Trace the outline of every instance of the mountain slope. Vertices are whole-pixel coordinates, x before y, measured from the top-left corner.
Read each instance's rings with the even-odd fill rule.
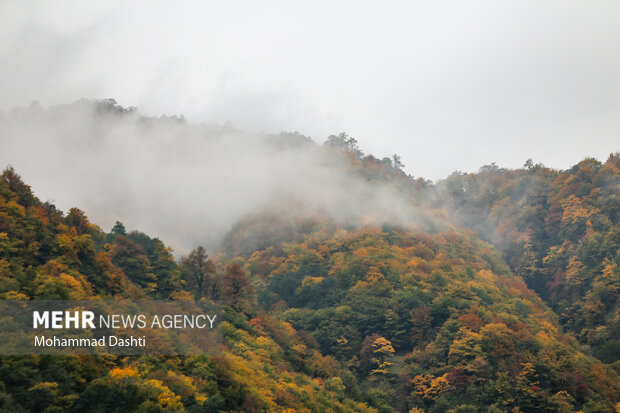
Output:
[[[618,395],[618,377],[613,371],[604,369],[600,362],[581,353],[577,342],[563,334],[554,314],[519,278],[513,275],[495,250],[471,234],[446,231],[435,234],[397,230],[368,229],[313,233],[300,242],[256,251],[243,261],[246,272],[252,275],[259,288],[259,303],[311,337],[306,340],[334,357],[358,375],[367,401],[386,412],[394,408],[404,411],[415,407],[438,411],[470,406],[497,410],[554,411],[565,409],[582,409],[586,411],[610,411]]]
[[[130,356],[66,357],[50,356],[0,357],[0,410],[10,412],[151,412],[178,411],[201,412],[232,411],[308,411],[369,412],[375,410],[344,396],[355,392],[355,380],[332,359],[304,346],[292,328],[224,295],[225,302],[223,332],[225,343],[221,356],[185,357]],[[158,240],[136,232],[126,234],[122,225],[115,226],[115,232],[108,234],[89,222],[81,211],[73,208],[66,216],[49,204],[41,203],[10,167],[0,177],[0,296],[4,299],[18,299],[165,298],[187,299],[190,295],[182,276],[183,269],[175,263],[169,250]]]
[[[582,343],[592,346],[595,355],[608,364],[620,360],[620,219],[620,156],[613,153],[605,163],[592,159],[586,159],[568,170],[560,171],[528,163],[524,169],[504,170],[491,165],[474,174],[455,174],[438,185],[439,198],[442,204],[446,204],[463,225],[469,226],[500,249],[513,270],[525,280],[529,286],[539,293],[560,316],[563,326],[575,334]]]
[[[619,157],[614,155],[604,164],[590,158],[564,172],[529,163],[524,169],[511,171],[487,165],[477,174],[456,174],[436,185],[404,174],[398,156],[380,159],[362,153],[354,139],[345,134],[330,136],[322,147],[299,134],[255,135],[231,129],[188,124],[177,118],[148,118],[109,102],[82,102],[46,110],[30,109],[0,117],[12,140],[27,138],[50,149],[50,155],[39,161],[16,145],[13,149],[21,164],[50,169],[70,153],[79,153],[84,169],[52,182],[112,197],[94,202],[91,213],[125,217],[117,206],[141,222],[161,221],[166,233],[192,243],[197,239],[219,239],[223,229],[232,229],[204,265],[206,283],[193,280],[191,255],[177,262],[162,240],[117,225],[106,234],[75,207],[64,215],[52,204],[39,201],[11,168],[0,178],[0,299],[92,299],[137,298],[221,300],[224,304],[224,349],[220,356],[188,357],[2,357],[0,363],[0,406],[7,411],[316,411],[561,411],[612,412],[618,403],[618,278]],[[136,145],[148,151],[137,159],[117,157],[118,151],[132,155]],[[252,176],[238,172],[252,169]]]

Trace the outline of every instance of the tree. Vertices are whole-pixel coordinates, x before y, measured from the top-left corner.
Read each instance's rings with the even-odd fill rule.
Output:
[[[232,303],[236,303],[241,299],[247,297],[252,291],[252,287],[239,265],[236,263],[228,266],[223,280],[225,295]]]
[[[401,169],[404,168],[405,165],[403,164],[400,156],[396,154],[395,153],[392,157],[393,164],[395,168]]]
[[[122,235],[126,235],[126,230],[124,225],[120,221],[116,221],[111,231],[112,233]]]
[[[189,273],[192,279],[195,283],[198,297],[204,297],[207,292],[211,298],[215,298],[217,290],[216,270],[215,265],[206,252],[205,247],[199,246],[191,252],[188,256],[181,259],[181,264]]]
[[[361,158],[363,154],[358,145],[357,140],[351,137],[344,132],[337,135],[330,135],[324,143],[323,146],[334,149],[340,149],[354,154],[357,158]]]
[[[88,233],[90,224],[84,212],[77,208],[71,208],[65,219],[66,224],[75,229],[78,235]]]
[[[125,274],[134,282],[142,287],[155,292],[157,285],[157,276],[153,272],[153,268],[143,247],[129,238],[124,236],[118,235],[115,239],[113,244],[109,252],[109,255],[113,263],[122,269]]]
[[[14,192],[17,196],[20,203],[25,207],[39,204],[40,202],[32,193],[30,186],[25,184],[22,180],[20,175],[16,172],[12,166],[9,166],[3,170],[2,176],[3,180],[8,184],[10,190]]]
[[[392,363],[388,362],[387,358],[393,355],[395,351],[390,340],[378,334],[374,334],[365,338],[360,353],[361,367],[365,370],[370,370],[371,375],[386,375]]]

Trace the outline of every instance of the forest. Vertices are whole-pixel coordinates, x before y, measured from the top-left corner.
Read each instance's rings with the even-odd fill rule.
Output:
[[[350,175],[375,187],[388,187],[410,208],[404,220],[342,220],[316,208],[299,215],[295,199],[272,199],[235,222],[216,249],[197,245],[180,257],[164,241],[123,225],[121,216],[109,231],[88,220],[87,212],[74,207],[63,213],[52,202],[42,202],[14,168],[7,166],[0,177],[0,298],[5,300],[154,299],[212,301],[223,304],[222,355],[186,356],[0,356],[0,410],[8,412],[400,412],[620,412],[620,154],[612,154],[604,161],[587,158],[567,170],[555,170],[529,160],[519,169],[505,169],[491,163],[475,173],[456,172],[436,183],[405,174],[399,155],[380,159],[363,153],[353,138],[345,134],[330,136],[322,146],[293,133],[269,136],[271,144],[281,148],[309,146]],[[110,102],[102,102],[100,109],[119,117],[134,115]],[[170,123],[171,119],[146,119],[151,123]]]

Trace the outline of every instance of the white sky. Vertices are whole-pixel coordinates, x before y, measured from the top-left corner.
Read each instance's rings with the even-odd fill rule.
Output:
[[[0,111],[39,100],[44,106],[87,98],[114,98],[123,106],[137,106],[145,115],[184,114],[190,122],[231,122],[239,128],[272,132],[295,130],[321,142],[330,134],[345,131],[357,139],[362,149],[379,157],[400,153],[409,173],[436,180],[455,170],[473,171],[490,162],[517,168],[528,158],[563,169],[590,155],[604,160],[610,152],[620,150],[620,1],[407,1],[399,2],[321,1],[175,1],[0,1]]]

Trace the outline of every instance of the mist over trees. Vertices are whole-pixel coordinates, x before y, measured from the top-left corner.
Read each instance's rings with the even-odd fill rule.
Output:
[[[76,205],[85,210],[100,224],[110,228],[120,216],[125,225],[145,231],[168,241],[178,253],[186,255],[197,245],[216,247],[236,221],[261,208],[274,209],[288,200],[300,205],[300,217],[320,211],[342,225],[373,223],[415,221],[416,217],[409,203],[396,191],[367,176],[352,173],[348,165],[351,159],[366,162],[354,139],[345,134],[330,136],[322,146],[298,133],[283,132],[279,134],[251,133],[238,130],[229,125],[205,125],[189,124],[181,117],[145,117],[134,108],[123,108],[112,100],[93,101],[81,100],[69,105],[61,105],[45,108],[38,106],[14,110],[0,116],[0,164],[14,165],[44,199],[55,200],[60,209],[67,210]],[[391,165],[392,159],[374,160],[379,165]],[[403,173],[394,168],[391,173],[397,178]]]
[[[608,363],[616,362],[620,356],[620,318],[618,312],[618,297],[620,290],[618,247],[620,243],[619,235],[620,205],[620,155],[611,154],[604,163],[589,157],[566,171],[553,170],[528,160],[521,170],[502,170],[496,167],[482,168],[478,174],[454,174],[437,186],[443,202],[447,202],[453,213],[463,225],[473,228],[484,238],[495,244],[503,253],[512,270],[523,278],[559,315],[564,327],[573,332],[580,341],[592,347],[595,354]]]
[[[589,158],[562,172],[527,160],[522,169],[506,169],[491,163],[476,173],[455,173],[436,184],[404,173],[399,155],[381,158],[364,154],[353,137],[346,134],[331,135],[321,146],[299,133],[249,134],[231,128],[188,124],[183,118],[146,118],[111,101],[83,102],[48,109],[30,108],[1,117],[0,128],[7,136],[0,156],[17,159],[0,177],[0,299],[91,299],[146,298],[213,301],[223,304],[223,352],[219,356],[143,357],[2,357],[0,361],[0,409],[14,412],[203,411],[484,412],[551,411],[613,412],[620,401],[618,346],[620,273],[618,220],[620,216],[620,155],[612,154],[604,162]],[[23,166],[38,184],[83,201],[99,192],[110,199],[92,198],[89,208],[63,207],[39,199],[18,166]],[[68,159],[77,155],[81,176],[68,166],[52,179],[33,172],[37,162],[44,172]],[[135,230],[137,221],[158,229],[157,237]],[[174,253],[160,233],[169,233],[183,248]],[[45,156],[25,152],[25,143],[49,149]],[[91,216],[91,212],[107,217],[102,224]]]

